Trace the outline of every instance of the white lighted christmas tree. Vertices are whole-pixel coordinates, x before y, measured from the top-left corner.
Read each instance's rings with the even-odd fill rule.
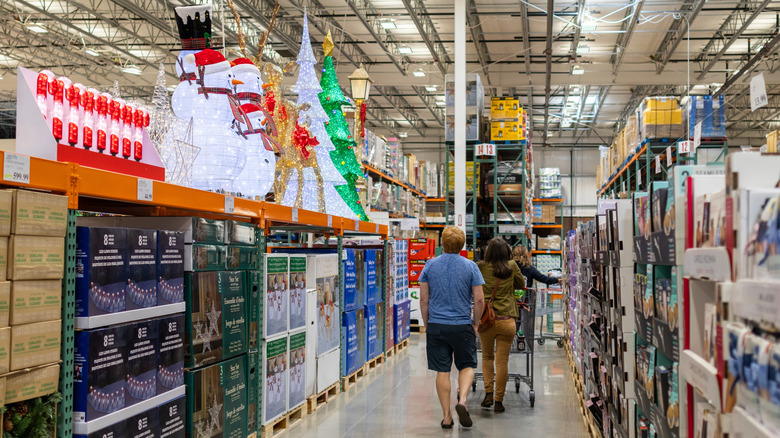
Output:
[[[323,182],[323,195],[325,199],[326,213],[349,218],[357,217],[343,200],[334,186],[346,185],[345,180],[334,166],[329,153],[335,149],[326,130],[325,125],[329,119],[321,104],[318,95],[322,91],[315,69],[316,59],[313,52],[309,35],[307,15],[304,13],[301,49],[296,62],[300,66],[297,81],[292,90],[298,97],[297,105],[300,109],[298,123],[303,126],[307,126],[320,143],[314,148]],[[313,172],[306,170],[306,184],[312,187],[304,187],[304,208],[313,210],[317,210],[317,183]],[[294,196],[288,196],[295,193],[295,188],[289,187],[283,203],[294,202]],[[291,185],[298,184],[293,177],[290,181]]]

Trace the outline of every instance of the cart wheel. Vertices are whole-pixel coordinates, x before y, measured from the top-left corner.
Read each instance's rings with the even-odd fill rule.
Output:
[[[557,341],[557,345],[559,348],[563,348],[564,343],[562,338]]]
[[[537,340],[538,344],[540,345],[544,345],[545,341],[545,339],[541,338]]]
[[[530,406],[533,407],[534,407],[535,399],[535,394],[533,390],[530,390],[529,396],[530,402]]]
[[[477,385],[475,380],[472,384],[472,392],[476,392],[476,389]]]

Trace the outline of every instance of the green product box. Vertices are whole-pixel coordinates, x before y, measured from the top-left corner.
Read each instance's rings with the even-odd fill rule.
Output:
[[[289,339],[286,334],[284,336],[276,339],[263,341],[262,362],[263,366],[262,373],[262,403],[260,403],[262,411],[262,426],[272,422],[288,411],[288,394],[287,390],[288,370],[288,360],[287,356]]]
[[[225,222],[226,236],[226,243],[231,244],[252,245],[256,245],[256,235],[255,233],[256,229],[254,225],[250,223],[229,220]]]
[[[247,434],[251,435],[255,432],[259,432],[257,418],[258,420],[258,410],[260,402],[259,391],[259,382],[258,377],[261,370],[260,365],[260,352],[256,351],[250,351],[247,356],[249,364],[248,373],[248,405],[247,430]]]
[[[205,272],[185,273],[186,324],[186,348],[185,367],[199,367],[224,360],[247,352],[248,338],[247,308],[248,303],[244,272],[236,271],[223,271],[219,272]]]
[[[193,217],[191,230],[192,236],[192,242],[207,243],[220,244],[224,244],[226,235],[225,228],[225,221],[197,217]]]
[[[263,339],[262,327],[261,323],[263,314],[263,301],[260,295],[262,288],[262,273],[257,271],[246,271],[246,278],[247,296],[249,300],[248,310],[249,332],[249,349],[253,350],[258,348],[258,339]]]
[[[306,400],[306,356],[305,352],[306,342],[306,332],[302,331],[298,333],[290,334],[289,341],[289,348],[288,352],[289,356],[288,362],[289,366],[288,381],[288,409],[292,409],[303,404]]]
[[[212,271],[225,270],[227,261],[227,246],[223,245],[207,244],[196,243],[189,245],[185,245],[185,271],[191,272],[194,271]]]
[[[185,374],[187,401],[187,437],[193,437],[247,438],[247,395],[248,359],[246,355],[237,357],[196,370],[188,370]]]
[[[227,247],[227,269],[236,270],[255,270],[259,268],[258,262],[259,256],[259,250],[256,246],[238,245],[231,245]]]

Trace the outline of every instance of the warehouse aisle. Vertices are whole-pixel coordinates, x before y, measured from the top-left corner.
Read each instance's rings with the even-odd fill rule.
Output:
[[[471,437],[525,436],[532,437],[583,437],[587,436],[563,350],[550,343],[537,347],[536,360],[536,401],[534,409],[529,407],[527,386],[521,385],[520,394],[516,394],[512,383],[504,401],[507,411],[502,414],[495,414],[490,410],[483,410],[479,405],[484,395],[480,382],[468,403],[475,425],[471,430],[442,430],[439,425],[441,414],[434,388],[435,373],[427,371],[424,340],[418,335],[412,334],[409,348],[368,375],[352,389],[304,420],[302,424],[294,426],[288,433],[289,438],[308,437],[369,437],[374,438],[403,436],[414,437],[466,436]],[[510,363],[510,370],[521,369]]]

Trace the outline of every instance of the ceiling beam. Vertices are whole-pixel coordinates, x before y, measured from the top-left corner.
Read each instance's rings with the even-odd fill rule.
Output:
[[[437,65],[442,75],[446,75],[447,71],[447,65],[451,63],[449,56],[428,13],[423,0],[402,0],[402,1],[419,32],[434,61]]]
[[[526,78],[531,81],[530,59],[531,51],[528,13],[526,3],[524,0],[520,1],[522,39],[523,45],[523,54]]]
[[[628,9],[625,18],[632,17],[622,23],[621,33],[619,33],[615,44],[614,53],[611,58],[611,62],[613,67],[613,76],[617,75],[628,47],[640,14],[646,0],[640,0],[635,4],[633,9]]]
[[[412,86],[413,89],[417,95],[422,101],[433,116],[436,121],[440,126],[444,127],[444,115],[443,111],[440,107],[436,105],[435,98],[429,94],[426,93],[424,87],[418,86]]]
[[[777,46],[780,41],[780,32],[775,37],[768,41],[759,52],[754,55],[744,63],[742,65],[734,75],[730,76],[715,94],[723,94],[747,73],[753,70],[758,64],[762,60],[775,52]]]
[[[657,63],[656,72],[658,75],[662,72],[686,34],[690,26],[696,18],[701,10],[706,0],[686,0],[684,4],[680,7],[679,17],[674,20],[655,54],[651,55],[651,59]]]
[[[482,75],[485,79],[485,82],[488,86],[488,91],[492,97],[496,97],[497,90],[492,86],[488,68],[491,61],[490,54],[487,45],[484,41],[484,35],[480,18],[476,15],[477,9],[475,0],[469,0],[467,6],[466,22],[467,26],[470,30],[471,35],[482,70]]]
[[[384,51],[403,76],[408,76],[408,71],[409,59],[400,53],[400,45],[395,37],[386,29],[381,26],[381,21],[378,19],[381,15],[373,6],[369,0],[345,0],[345,1],[372,36],[376,42]]]
[[[725,20],[709,42],[705,46],[701,53],[695,60],[702,65],[702,70],[696,80],[702,80],[732,45],[761,13],[772,0],[765,0],[759,1],[753,0],[741,0],[738,9],[732,13],[727,15]],[[732,35],[728,39],[726,35]]]
[[[547,142],[549,123],[549,102],[551,90],[551,75],[552,53],[552,45],[553,15],[554,0],[547,0],[546,38],[546,47],[545,51],[546,61],[545,86],[544,119],[543,142]]]

